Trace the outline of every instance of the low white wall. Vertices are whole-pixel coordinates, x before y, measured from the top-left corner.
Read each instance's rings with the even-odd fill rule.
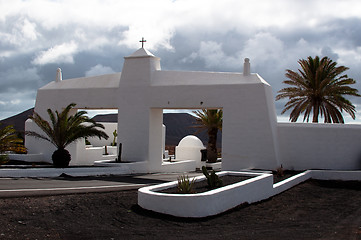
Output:
[[[218,214],[245,202],[251,203],[259,201],[269,197],[272,193],[272,188],[273,178],[271,174],[260,174],[237,172],[225,172],[216,173],[221,176],[226,174],[235,175],[246,175],[255,176],[255,177],[235,184],[212,190],[203,193],[191,194],[167,194],[158,192],[157,191],[178,185],[176,181],[153,186],[140,188],[138,191],[138,204],[145,209],[180,217],[204,217]],[[200,181],[206,178],[203,176],[195,177],[196,181]]]
[[[101,154],[112,155],[116,155],[116,156],[118,155],[117,146],[104,146],[101,148],[103,149],[103,153]],[[107,151],[105,151],[105,147],[107,148]]]
[[[185,161],[171,162],[163,162],[160,169],[161,172],[191,172],[195,170],[196,168],[196,161],[192,160],[183,160]]]
[[[330,124],[294,123],[278,123],[278,133],[280,153],[281,162],[284,168],[289,169],[301,170],[312,169],[354,170],[361,169],[361,125],[345,124]]]
[[[198,147],[188,147],[176,146],[175,151],[175,157],[176,157],[175,161],[192,160],[193,160],[196,162],[196,166],[197,168],[201,168],[201,149],[205,149],[204,148]]]
[[[40,154],[7,154],[10,160],[15,160],[29,162],[44,162],[43,156],[40,152]]]
[[[328,171],[316,170],[312,170],[311,173],[312,173],[312,177],[313,179],[322,180],[332,180],[351,181],[361,181],[361,171]]]
[[[308,170],[308,171],[303,172],[293,176],[275,184],[273,184],[273,195],[275,195],[287,190],[290,188],[295,186],[307,180],[312,177],[312,170]]]

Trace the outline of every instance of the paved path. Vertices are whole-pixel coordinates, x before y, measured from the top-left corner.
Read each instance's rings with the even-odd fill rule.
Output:
[[[51,195],[76,193],[95,192],[117,191],[122,190],[137,189],[143,186],[177,180],[177,177],[183,174],[178,173],[170,173],[166,174],[162,173],[163,174],[148,174],[144,175],[122,176],[78,177],[65,176],[54,178],[0,178],[0,197],[15,197],[28,196]],[[186,173],[190,177],[202,175],[202,173],[194,173]]]

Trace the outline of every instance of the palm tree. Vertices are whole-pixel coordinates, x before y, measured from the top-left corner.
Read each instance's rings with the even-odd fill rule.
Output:
[[[19,138],[17,135],[16,131],[12,125],[9,125],[5,127],[0,129],[0,154],[1,152],[0,159],[0,164],[6,163],[8,159],[8,157],[5,152],[9,151],[19,153],[26,153],[26,149],[24,145],[23,144],[23,139]]]
[[[96,128],[104,129],[104,126],[88,118],[86,111],[80,111],[73,115],[69,115],[69,113],[76,104],[71,102],[62,112],[55,111],[55,113],[50,109],[47,110],[51,123],[43,119],[38,113],[34,112],[34,115],[30,117],[40,128],[46,135],[40,134],[33,131],[27,131],[26,135],[45,140],[57,147],[57,149],[52,156],[52,160],[55,167],[67,167],[71,159],[69,152],[65,148],[70,144],[82,138],[89,137],[96,137],[108,139],[108,135],[103,131]]]
[[[208,135],[207,157],[209,162],[216,162],[217,158],[217,138],[218,130],[222,130],[223,111],[219,109],[201,109],[203,110],[194,111],[193,113],[195,114],[196,122],[199,125],[193,126],[200,129],[198,132],[203,130],[207,130]]]
[[[344,97],[344,95],[359,96],[358,90],[349,86],[356,83],[353,79],[348,77],[344,72],[350,68],[343,66],[339,66],[328,57],[323,57],[321,60],[317,55],[314,59],[311,56],[306,59],[302,59],[298,61],[301,67],[297,72],[287,69],[285,75],[288,79],[284,83],[292,86],[281,89],[276,97],[276,101],[287,97],[288,101],[283,109],[282,114],[291,109],[290,117],[290,121],[296,122],[300,114],[304,114],[303,120],[308,122],[312,111],[313,117],[312,121],[317,123],[320,114],[324,119],[324,123],[344,123],[342,112],[343,110],[349,114],[354,120],[356,110],[354,105]]]

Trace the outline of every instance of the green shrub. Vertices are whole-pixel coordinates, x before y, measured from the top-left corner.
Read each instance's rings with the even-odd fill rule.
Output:
[[[9,160],[8,155],[4,154],[0,154],[0,166],[3,164],[7,163]]]
[[[210,175],[204,165],[202,168],[203,175],[204,174],[207,179],[208,188],[212,189],[220,187],[224,186],[222,181],[215,172],[213,169]]]
[[[276,169],[276,175],[279,177],[283,177],[284,175],[284,170],[282,165],[282,163],[280,167]]]
[[[189,194],[194,193],[193,187],[195,180],[195,178],[192,179],[194,180],[190,180],[188,176],[183,175],[183,176],[178,177],[178,183],[177,187],[178,193],[185,194]]]

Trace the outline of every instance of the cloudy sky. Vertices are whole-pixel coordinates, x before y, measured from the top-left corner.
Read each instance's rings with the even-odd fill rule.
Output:
[[[145,47],[161,59],[162,69],[170,70],[222,71],[243,72],[243,60],[246,56],[251,59],[251,71],[258,73],[272,85],[274,96],[283,86],[285,69],[298,70],[297,60],[311,56],[328,56],[341,65],[349,67],[347,74],[359,82],[354,87],[361,90],[361,0],[257,0],[253,1],[233,0],[100,0],[77,1],[73,0],[0,0],[0,119],[16,114],[34,106],[37,89],[55,79],[57,67],[61,67],[64,79],[122,71],[123,57],[129,55],[140,47],[139,41],[143,36],[147,41]],[[361,122],[361,98],[350,98],[358,109],[357,122]],[[284,102],[277,101],[276,105],[278,113],[282,110]],[[289,115],[284,115],[279,120],[287,120]],[[356,122],[349,118],[345,119],[349,122]]]

